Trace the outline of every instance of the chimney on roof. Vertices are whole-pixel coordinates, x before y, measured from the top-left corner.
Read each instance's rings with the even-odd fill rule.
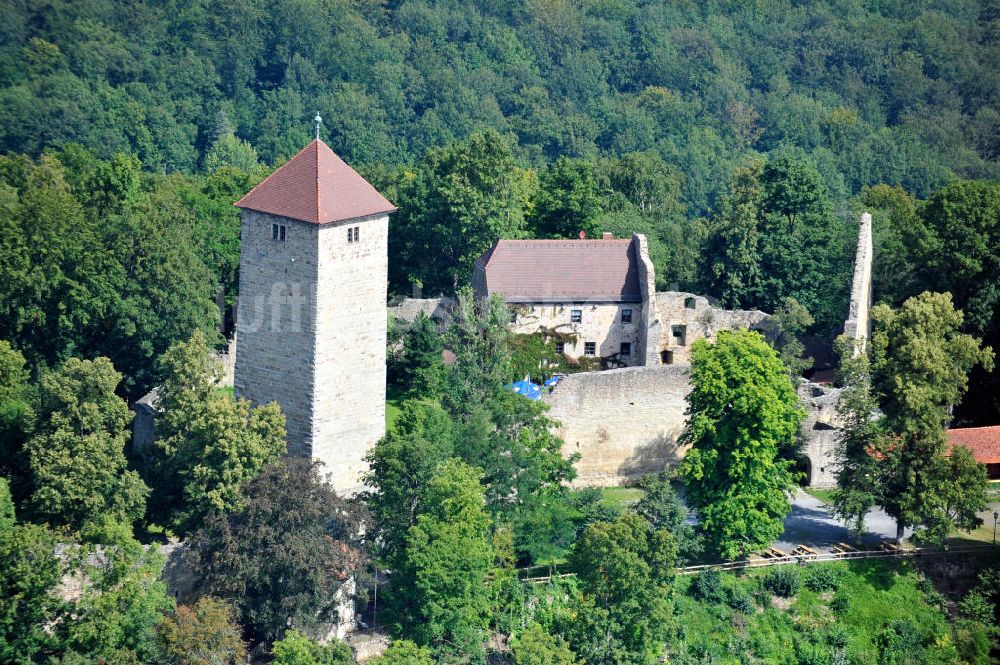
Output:
[[[610,240],[614,239],[614,237],[613,233],[609,232],[603,232],[602,235],[602,239],[605,240]]]

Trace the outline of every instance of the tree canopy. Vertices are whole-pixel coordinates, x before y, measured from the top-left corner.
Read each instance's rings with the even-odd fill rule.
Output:
[[[699,339],[692,347],[691,392],[688,397],[688,424],[680,440],[692,446],[680,466],[679,473],[685,482],[687,501],[698,513],[700,530],[708,547],[726,559],[732,559],[769,545],[783,531],[783,520],[790,510],[787,494],[794,486],[791,455],[802,416],[798,397],[786,370],[775,352],[759,333],[747,331],[722,331],[714,344]]]

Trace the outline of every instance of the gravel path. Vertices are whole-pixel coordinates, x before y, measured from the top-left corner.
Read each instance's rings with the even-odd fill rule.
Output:
[[[824,503],[798,488],[793,499],[791,512],[785,521],[785,531],[774,546],[789,553],[797,544],[805,544],[821,551],[829,551],[831,546],[838,542],[850,542],[848,532],[843,523],[832,516]],[[868,532],[862,539],[863,544],[873,545],[886,538],[895,538],[896,530],[895,521],[881,510],[875,510],[866,517],[865,524]],[[905,533],[906,537],[910,536],[912,531],[908,528]]]

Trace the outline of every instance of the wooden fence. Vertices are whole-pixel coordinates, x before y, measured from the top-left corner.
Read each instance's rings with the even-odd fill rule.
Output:
[[[915,558],[950,555],[964,555],[981,553],[996,552],[1000,555],[1000,549],[989,544],[956,546],[948,548],[930,547],[888,551],[880,549],[876,550],[864,550],[834,553],[824,553],[755,559],[680,567],[675,570],[680,575],[691,575],[707,570],[730,571],[791,564],[806,565],[814,563],[831,562],[858,559],[887,558]],[[574,577],[576,573],[559,573],[552,575],[521,578],[525,582],[537,584],[547,582],[554,578]]]

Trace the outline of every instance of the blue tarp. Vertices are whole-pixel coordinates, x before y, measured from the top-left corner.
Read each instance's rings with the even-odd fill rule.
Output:
[[[527,379],[521,381],[510,384],[506,387],[513,391],[530,399],[535,400],[541,400],[542,387],[534,383]]]
[[[558,384],[562,377],[560,376],[552,376],[544,382],[544,387],[552,387]]]

